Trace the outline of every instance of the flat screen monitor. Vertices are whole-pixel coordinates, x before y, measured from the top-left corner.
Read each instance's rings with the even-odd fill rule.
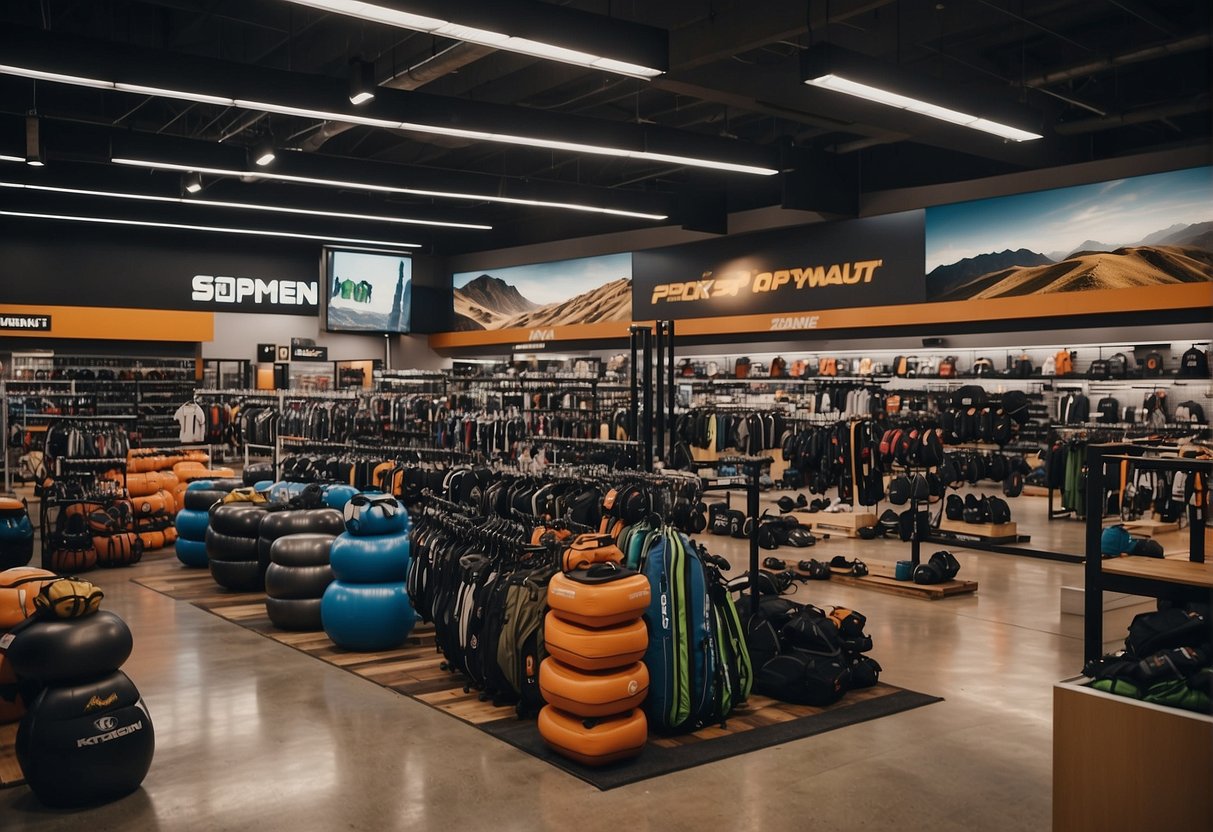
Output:
[[[412,261],[409,254],[370,250],[326,248],[324,260],[325,327],[328,331],[345,332],[410,333],[412,287]]]

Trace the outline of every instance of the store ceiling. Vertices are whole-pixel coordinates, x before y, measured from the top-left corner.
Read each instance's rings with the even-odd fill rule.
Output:
[[[492,230],[398,225],[358,220],[124,201],[121,216],[209,212],[255,226],[326,231],[343,237],[419,242],[427,252],[450,254],[664,224],[719,230],[724,213],[776,205],[845,215],[861,192],[934,184],[1151,151],[1209,144],[1210,4],[1178,0],[760,0],[578,0],[554,4],[669,31],[668,73],[647,81],[341,16],[283,0],[11,0],[0,6],[0,27],[12,48],[0,51],[0,65],[19,43],[75,73],[135,72],[144,86],[167,86],[197,77],[232,99],[281,91],[293,104],[345,84],[353,56],[372,61],[383,92],[370,106],[393,123],[429,115],[449,125],[493,123],[495,132],[635,148],[778,169],[776,176],[738,173],[662,160],[587,153],[311,117],[0,75],[0,141],[24,133],[27,112],[39,114],[46,168],[0,163],[0,182],[179,197],[181,172],[110,164],[119,148],[133,142],[145,157],[222,171],[241,169],[242,150],[272,136],[284,169],[351,184],[343,187],[216,174],[204,176],[203,198],[488,225]],[[1026,110],[1043,139],[1019,143],[801,83],[801,52],[823,42],[834,44],[932,80],[936,88]],[[117,201],[103,196],[0,188],[0,209],[82,214],[116,209]],[[600,206],[670,219],[570,210],[558,205]],[[392,192],[356,187],[387,183]]]

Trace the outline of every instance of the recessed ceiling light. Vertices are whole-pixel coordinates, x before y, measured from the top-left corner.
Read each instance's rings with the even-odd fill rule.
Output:
[[[407,194],[439,198],[552,208],[659,221],[669,219],[668,215],[649,213],[559,201],[518,198],[486,193],[476,194],[385,185],[377,183],[342,180],[277,173],[263,170],[250,171],[189,165],[135,158],[114,157],[110,160],[115,164],[166,170],[188,171],[192,170],[213,175],[289,182],[327,187],[348,188],[378,192]]]
[[[27,212],[0,210],[0,216],[88,223],[163,228],[191,231],[285,238],[361,244],[390,247],[421,248],[421,244],[353,238],[292,232],[209,226],[103,217]]]
[[[491,225],[466,223],[372,214],[367,214],[291,207],[209,199],[204,197],[190,198],[123,192],[105,191],[0,181],[0,188],[22,189],[41,192],[164,203],[174,203],[209,207],[355,220],[476,230],[493,230]],[[202,189],[201,171],[193,169],[185,174],[185,190],[190,193],[196,193]]]

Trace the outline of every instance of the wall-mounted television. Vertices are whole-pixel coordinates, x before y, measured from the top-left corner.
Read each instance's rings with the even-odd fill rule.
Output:
[[[409,254],[376,250],[326,247],[324,253],[323,290],[326,330],[336,332],[410,333],[412,289],[412,260]]]

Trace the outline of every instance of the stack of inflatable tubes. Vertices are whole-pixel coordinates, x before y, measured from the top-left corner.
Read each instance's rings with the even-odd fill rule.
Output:
[[[212,577],[219,586],[238,592],[260,591],[264,586],[264,577],[258,557],[259,527],[267,513],[265,505],[245,502],[215,504],[209,511],[209,523],[206,532],[206,553]]]
[[[127,463],[127,470],[131,472],[165,471],[174,469],[176,465],[187,462],[199,467],[206,467],[209,458],[205,451],[197,450],[188,450],[167,453],[153,449],[136,449],[128,452]]]
[[[34,600],[43,586],[60,579],[55,573],[34,567],[23,566],[6,569],[0,573],[0,636],[21,624],[35,612]],[[0,724],[15,722],[25,714],[26,709],[15,672],[5,650],[0,649]]]
[[[258,558],[263,574],[268,568],[271,562],[271,547],[276,540],[284,536],[310,533],[327,535],[335,538],[345,530],[344,519],[340,511],[329,508],[303,509],[284,509],[271,506],[259,527]]]
[[[17,758],[30,789],[41,803],[53,807],[78,807],[117,799],[139,788],[150,766],[154,752],[154,731],[150,716],[133,682],[119,669],[130,654],[133,645],[130,630],[120,617],[103,610],[76,619],[32,618],[14,629],[4,655],[28,703],[27,712],[22,716],[16,739]]]
[[[549,611],[545,619],[544,641],[550,656],[540,664],[539,688],[547,704],[540,712],[537,726],[543,739],[559,754],[591,767],[635,757],[642,751],[647,740],[647,721],[641,706],[648,692],[649,674],[642,660],[648,647],[648,632],[642,616],[649,606],[651,594],[647,578],[614,562],[604,562],[554,576],[548,587]]]
[[[323,629],[321,607],[324,594],[334,577],[330,564],[330,554],[335,535],[322,533],[296,533],[279,537],[272,542],[269,553],[271,561],[265,574],[266,610],[273,625],[279,629],[305,631],[318,631]]]
[[[206,568],[209,564],[206,549],[206,531],[209,525],[209,509],[234,488],[241,485],[241,481],[233,479],[193,480],[182,494],[181,507],[175,518],[177,536],[176,545],[177,558],[187,567]]]
[[[192,482],[198,480],[230,479],[236,477],[235,470],[228,468],[217,468],[209,469],[201,467],[196,469],[188,468],[178,470],[174,472],[178,479],[185,482]]]
[[[395,648],[406,640],[415,623],[415,615],[405,588],[409,564],[409,518],[403,506],[391,495],[375,494],[369,503],[366,495],[358,495],[347,503],[344,512],[346,531],[333,540],[330,557],[331,569],[336,579],[325,590],[321,604],[323,630],[335,644],[344,649],[367,652]]]
[[[0,496],[0,570],[27,565],[32,558],[33,553],[34,531],[26,504],[21,500]]]

